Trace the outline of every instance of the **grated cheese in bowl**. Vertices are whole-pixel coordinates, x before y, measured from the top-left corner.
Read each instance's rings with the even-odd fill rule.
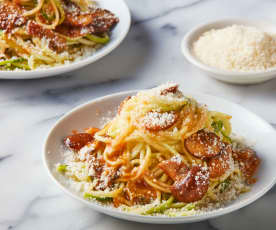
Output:
[[[202,34],[193,44],[193,51],[195,56],[204,64],[224,70],[237,71],[241,72],[264,71],[274,67],[276,67],[276,36],[271,34],[266,33],[254,27],[241,25],[234,25],[219,29],[212,29]]]

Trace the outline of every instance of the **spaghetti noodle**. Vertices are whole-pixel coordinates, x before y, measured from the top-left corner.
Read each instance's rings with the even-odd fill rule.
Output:
[[[91,1],[85,0],[81,1],[65,0],[0,0],[0,70],[13,70],[17,69],[26,70],[32,70],[38,68],[50,67],[65,64],[71,62],[89,55],[104,45],[109,42],[110,33],[119,20],[113,13],[107,10],[99,8]]]
[[[99,201],[130,212],[147,215],[165,214],[169,216],[190,215],[211,207],[218,207],[233,199],[238,195],[249,190],[251,184],[255,182],[253,176],[261,161],[252,150],[231,139],[231,116],[215,111],[209,111],[206,106],[201,105],[191,98],[185,97],[178,89],[177,84],[165,84],[153,89],[139,92],[134,96],[127,98],[121,103],[117,115],[100,130],[93,128],[87,129],[86,133],[79,133],[66,137],[64,142],[69,152],[64,164],[57,166],[58,170],[62,173],[83,193],[85,198]]]

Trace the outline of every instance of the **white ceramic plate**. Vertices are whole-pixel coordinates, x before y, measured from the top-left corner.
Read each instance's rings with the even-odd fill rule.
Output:
[[[251,112],[236,104],[213,96],[198,94],[188,94],[195,98],[200,102],[208,105],[210,109],[221,111],[229,114],[233,116],[232,122],[233,132],[240,134],[250,143],[254,143],[254,148],[258,153],[262,161],[258,176],[258,182],[252,188],[250,192],[242,195],[236,200],[224,208],[206,213],[201,215],[182,217],[157,217],[129,214],[117,210],[113,208],[108,208],[86,200],[76,193],[70,190],[64,177],[56,172],[55,164],[63,161],[63,151],[61,150],[63,145],[63,138],[72,132],[72,130],[82,130],[90,126],[99,127],[102,123],[102,116],[106,116],[111,111],[116,111],[119,104],[125,97],[133,94],[136,92],[124,92],[100,98],[83,105],[79,106],[59,120],[51,130],[45,141],[45,145],[43,150],[44,154],[44,162],[48,172],[55,183],[64,191],[71,196],[97,211],[119,218],[134,221],[148,223],[167,223],[171,224],[193,222],[216,217],[239,209],[251,203],[266,193],[276,182],[276,157],[275,153],[276,145],[276,132],[268,123]]]
[[[212,29],[220,29],[235,24],[240,25],[251,26],[259,29],[264,32],[275,34],[276,32],[276,24],[270,23],[271,22],[249,20],[243,19],[224,19],[210,22],[197,26],[185,35],[182,41],[181,45],[181,49],[183,54],[188,61],[195,66],[201,71],[209,76],[222,81],[230,83],[241,84],[254,84],[263,82],[271,79],[276,77],[276,68],[272,68],[265,71],[248,72],[226,71],[216,68],[207,65],[203,63],[194,56],[192,49],[193,43],[205,32]]]
[[[81,60],[67,65],[63,65],[55,67],[51,67],[46,69],[40,69],[29,71],[0,71],[0,79],[28,79],[48,77],[72,71],[78,69],[94,62],[107,55],[118,46],[123,40],[126,36],[130,28],[131,20],[130,12],[124,0],[118,0],[114,1],[110,0],[96,0],[100,7],[107,9],[114,13],[119,19],[119,22],[111,33],[111,39],[109,43],[105,45],[90,56]]]

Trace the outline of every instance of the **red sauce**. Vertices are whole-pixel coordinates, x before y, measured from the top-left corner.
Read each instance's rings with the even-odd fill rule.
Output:
[[[62,52],[66,47],[66,39],[62,37],[56,33],[49,29],[46,29],[39,25],[33,21],[30,21],[27,25],[27,32],[31,35],[40,38],[40,39],[45,38],[48,40],[49,40],[49,48],[57,52]]]

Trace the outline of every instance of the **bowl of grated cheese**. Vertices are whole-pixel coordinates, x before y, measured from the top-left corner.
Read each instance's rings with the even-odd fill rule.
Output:
[[[276,77],[276,25],[263,21],[252,21],[241,19],[226,19],[209,22],[198,26],[186,34],[183,39],[181,45],[181,49],[183,54],[188,61],[209,76],[228,83],[243,84],[252,84],[264,82]]]

